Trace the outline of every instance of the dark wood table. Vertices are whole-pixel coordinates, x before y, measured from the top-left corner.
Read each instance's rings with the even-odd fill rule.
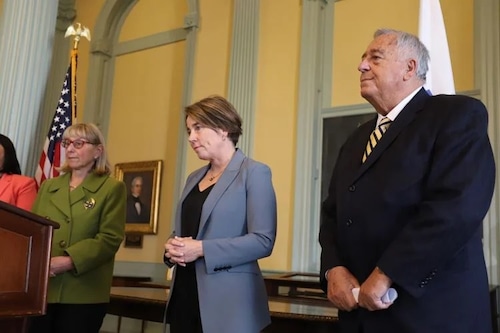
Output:
[[[295,300],[287,297],[270,297],[269,302],[272,324],[263,331],[264,333],[285,332],[295,333],[302,332],[321,333],[325,332],[334,333],[338,331],[337,322],[337,309],[323,302],[316,303],[313,301]],[[126,317],[155,322],[162,322],[168,294],[168,289],[157,288],[119,287],[112,287],[111,292],[111,298],[107,313],[123,317]]]
[[[269,298],[269,302],[272,324],[265,329],[263,333],[285,332],[290,333],[308,332],[315,333],[333,333],[338,332],[338,316],[337,309],[331,306],[319,286],[319,278],[317,274],[288,272],[280,274],[266,274],[264,277]],[[135,277],[117,276],[114,280],[108,313],[122,317],[134,318],[145,321],[162,322],[170,285],[168,281],[155,282],[148,278],[142,277]],[[490,288],[491,308],[494,332],[499,332],[500,320],[500,290],[498,286],[491,285]]]

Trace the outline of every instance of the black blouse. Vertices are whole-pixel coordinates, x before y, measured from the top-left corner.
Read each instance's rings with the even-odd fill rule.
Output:
[[[169,307],[168,320],[171,325],[171,332],[201,332],[201,322],[199,310],[199,306],[198,293],[196,279],[195,263],[191,262],[184,267],[177,265],[174,287],[172,291],[171,303]],[[180,237],[191,237],[196,238],[199,228],[202,209],[204,203],[214,185],[207,188],[201,192],[197,184],[193,189],[186,197],[182,205],[181,216],[181,224]]]

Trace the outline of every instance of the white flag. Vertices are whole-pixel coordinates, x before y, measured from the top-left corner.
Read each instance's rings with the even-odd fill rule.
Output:
[[[426,80],[425,89],[434,95],[439,94],[455,94],[455,90],[452,69],[447,40],[445,27],[439,0],[420,0],[419,33],[419,37],[429,51],[430,55],[430,62]]]

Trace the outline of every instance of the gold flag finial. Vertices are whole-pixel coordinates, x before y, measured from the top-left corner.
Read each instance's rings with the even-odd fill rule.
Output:
[[[78,44],[82,36],[86,38],[90,41],[91,39],[90,34],[90,30],[86,27],[84,26],[80,23],[76,23],[76,28],[75,25],[70,25],[67,29],[65,35],[65,37],[71,36],[75,36],[74,39],[73,49],[78,49]]]

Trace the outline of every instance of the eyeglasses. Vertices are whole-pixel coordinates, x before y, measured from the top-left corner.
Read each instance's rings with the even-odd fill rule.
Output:
[[[65,148],[68,148],[70,144],[73,144],[73,146],[75,149],[79,149],[83,147],[86,143],[87,144],[95,145],[95,143],[89,142],[81,139],[73,140],[65,139],[61,141],[61,145]]]

